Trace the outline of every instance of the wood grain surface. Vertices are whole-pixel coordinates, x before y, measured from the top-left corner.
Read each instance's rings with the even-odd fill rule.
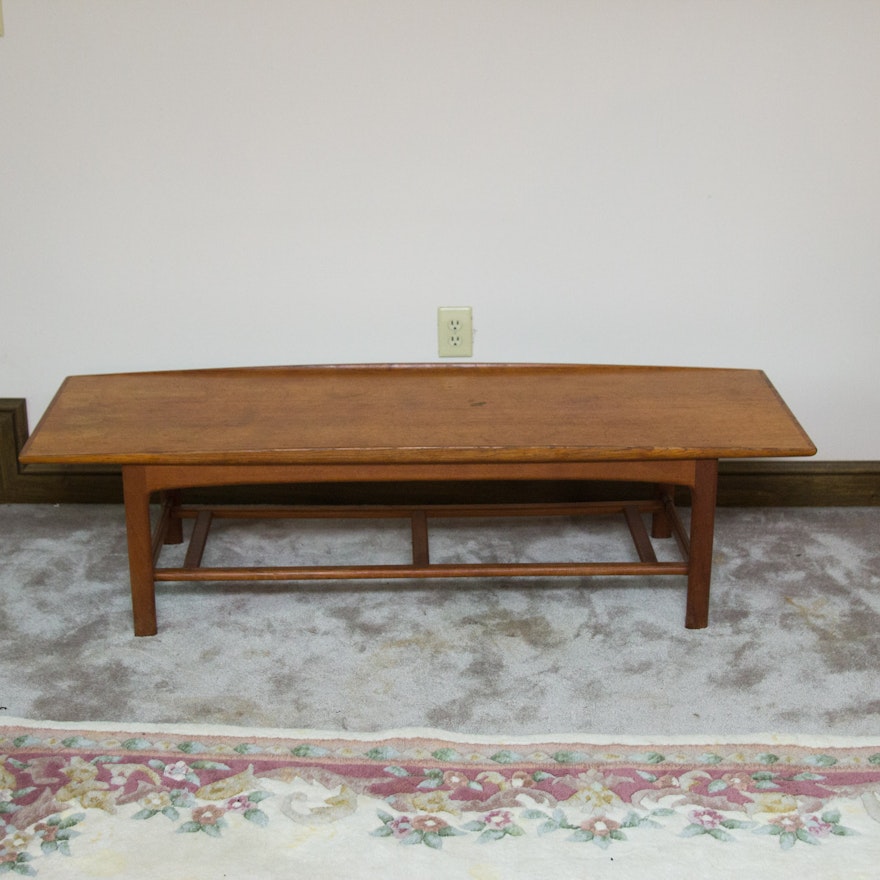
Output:
[[[430,364],[248,368],[75,376],[66,380],[21,453],[22,463],[179,464],[279,464],[443,462],[630,461],[660,459],[740,458],[813,455],[816,448],[761,370],[566,365],[464,365]]]

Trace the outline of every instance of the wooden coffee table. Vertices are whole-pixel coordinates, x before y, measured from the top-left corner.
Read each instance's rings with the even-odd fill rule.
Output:
[[[237,581],[510,576],[679,575],[687,577],[686,627],[707,627],[718,458],[810,456],[817,450],[762,372],[746,370],[604,366],[433,364],[254,368],[75,376],[66,380],[20,454],[22,463],[109,464],[122,466],[135,635],[156,634],[155,582],[160,581]],[[181,488],[251,484],[338,483],[449,480],[603,480],[652,484],[652,496],[636,502],[514,505],[212,508],[181,503]],[[258,567],[203,567],[201,561],[211,523],[218,516],[314,517],[343,516],[405,517],[412,522],[413,562],[397,565]],[[429,557],[428,520],[443,516],[623,514],[639,560],[603,562],[432,564]],[[158,567],[162,544],[183,541],[183,519],[194,519],[185,560],[179,567]],[[659,561],[643,520],[650,513],[653,538],[676,537],[682,561]],[[689,487],[691,499],[690,529],[685,529],[672,500],[675,486]],[[161,515],[153,528],[149,506],[152,493],[160,493]]]

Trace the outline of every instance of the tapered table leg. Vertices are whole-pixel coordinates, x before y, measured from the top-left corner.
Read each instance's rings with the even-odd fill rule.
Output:
[[[144,467],[125,465],[123,469],[123,486],[128,548],[134,630],[135,636],[151,636],[157,633],[154,581],[154,565],[149,505],[150,493],[146,486]]]
[[[182,520],[177,516],[172,515],[168,521],[163,540],[165,545],[179,544],[183,543],[183,537]],[[163,503],[170,506],[172,513],[180,505],[181,499],[181,492],[178,490],[166,490],[162,495]]]
[[[695,483],[691,491],[691,514],[689,568],[685,627],[693,629],[708,627],[709,599],[713,548],[718,466],[717,460],[700,460],[696,462]]]
[[[672,525],[665,509],[653,513],[652,522],[652,537],[660,539],[670,538],[672,535]],[[662,484],[656,487],[660,502],[665,502],[666,497],[673,501],[675,496],[675,486],[670,484]]]

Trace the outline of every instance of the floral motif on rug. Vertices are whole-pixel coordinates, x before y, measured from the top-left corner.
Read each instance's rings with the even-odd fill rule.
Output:
[[[147,877],[178,861],[188,864],[187,876],[217,876],[217,865],[257,878],[297,867],[313,877],[350,876],[376,876],[501,877],[514,867],[537,877],[552,862],[556,877],[591,866],[592,876],[635,876],[654,859],[674,859],[681,877],[696,876],[710,864],[716,876],[741,876],[749,863],[763,876],[794,876],[810,865],[848,866],[847,877],[874,876],[880,857],[880,744],[809,744],[799,738],[705,744],[628,741],[491,742],[428,731],[367,737],[249,732],[111,730],[105,726],[21,724],[0,727],[0,872],[31,876],[91,876],[103,872]]]

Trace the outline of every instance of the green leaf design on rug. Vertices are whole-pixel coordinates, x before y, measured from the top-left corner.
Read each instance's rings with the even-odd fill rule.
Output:
[[[805,763],[822,767],[832,767],[838,763],[837,759],[829,755],[823,754],[821,755],[810,755],[805,759]]]
[[[221,829],[225,827],[227,823],[223,817],[225,812],[222,808],[214,805],[203,806],[192,811],[192,819],[180,826],[177,833],[194,833],[203,832],[211,837],[220,837]]]
[[[254,808],[245,811],[243,815],[245,819],[260,827],[267,827],[269,823],[269,819],[267,815],[259,809]]]
[[[490,760],[500,764],[510,764],[515,763],[521,760],[520,755],[515,752],[508,750],[500,750],[491,756]]]
[[[21,852],[14,856],[14,859],[5,861],[0,865],[0,872],[13,871],[24,876],[35,876],[37,872],[26,863],[32,861],[32,857],[29,853]]]
[[[586,762],[589,758],[589,756],[582,752],[576,751],[560,751],[555,753],[551,756],[556,763],[563,764],[573,764]]]
[[[751,778],[755,782],[757,790],[777,790],[780,786],[774,781],[778,775],[768,771],[761,771],[752,774]]]
[[[430,769],[425,771],[425,779],[417,786],[421,790],[435,790],[444,784],[444,776],[443,771],[436,769]]]
[[[657,764],[663,763],[666,761],[666,757],[661,753],[652,751],[644,754],[637,754],[632,756],[631,760],[638,763]]]
[[[291,750],[291,754],[297,757],[316,758],[324,757],[328,753],[328,749],[311,744],[302,744]]]
[[[458,751],[453,748],[448,747],[435,750],[431,753],[434,758],[440,761],[449,762],[460,760],[460,755]]]
[[[83,812],[63,818],[59,816],[53,816],[35,828],[35,834],[41,840],[40,847],[44,854],[59,852],[63,855],[71,856],[70,841],[73,837],[78,836],[79,832],[72,830],[76,825],[84,821],[86,816]]]
[[[685,838],[706,835],[723,842],[732,842],[735,838],[726,831],[719,827],[709,828],[694,824],[690,824],[682,831],[681,836]]]
[[[75,749],[82,749],[96,746],[95,740],[87,739],[81,736],[74,736],[64,739],[62,742],[65,747]]]
[[[393,747],[389,746],[383,746],[381,747],[375,747],[366,752],[366,757],[372,760],[381,761],[387,761],[398,756],[398,752]]]

